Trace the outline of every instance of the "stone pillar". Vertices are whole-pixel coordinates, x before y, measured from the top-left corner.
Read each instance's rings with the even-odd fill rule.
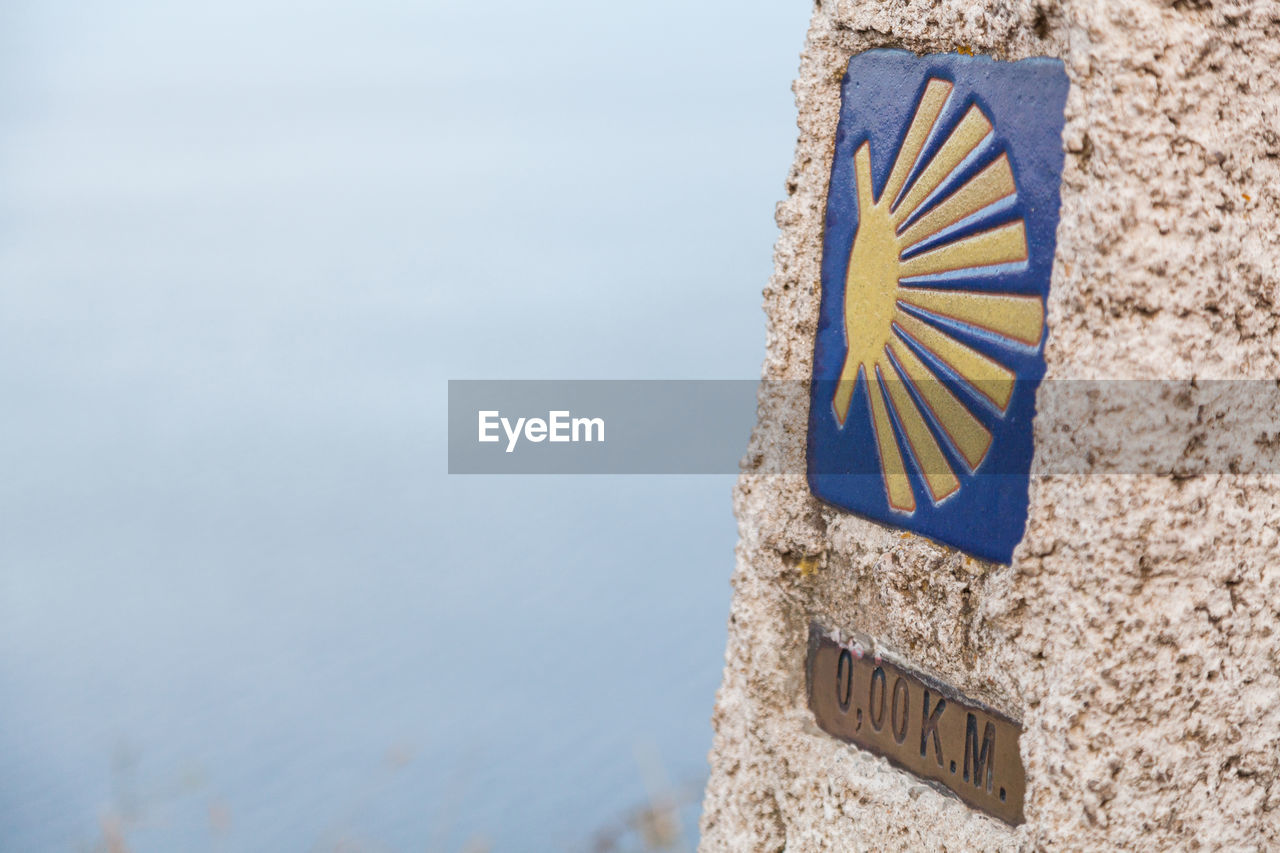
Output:
[[[1136,473],[1105,452],[1106,436],[1128,428],[1133,411],[1047,405],[1057,379],[1185,380],[1193,427],[1230,414],[1233,398],[1205,396],[1203,380],[1280,378],[1280,82],[1280,4],[1208,0],[1078,0],[984,3],[821,0],[815,7],[795,89],[800,134],[778,221],[774,274],[764,292],[769,337],[763,373],[766,383],[748,465],[734,492],[740,531],[724,677],[714,712],[715,737],[702,820],[702,850],[1277,849],[1280,841],[1280,471],[1263,463]],[[844,72],[852,55],[881,46],[927,53],[971,52],[1006,60],[1045,55],[1063,60],[1068,77],[1060,217],[1047,313],[1046,380],[1040,391],[1026,531],[1009,565],[984,562],[927,539],[829,507],[811,496],[805,477],[805,415],[819,310],[823,225]],[[861,631],[888,654],[1021,721],[1026,821],[1015,827],[982,814],[889,762],[819,730],[807,701],[805,662],[812,622]],[[791,473],[762,473],[749,467],[772,453]],[[1078,460],[1074,472],[1043,464],[1053,454]],[[1079,452],[1081,432],[1097,436],[1100,452]]]

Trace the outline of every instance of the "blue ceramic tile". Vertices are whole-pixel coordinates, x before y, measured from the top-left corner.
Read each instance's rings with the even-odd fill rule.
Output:
[[[1045,309],[1054,254],[1062,160],[1061,135],[1068,82],[1061,61],[1040,57],[1012,63],[955,54],[919,56],[902,51],[876,50],[852,56],[845,76],[825,222],[820,318],[816,341],[808,439],[808,476],[812,494],[844,510],[924,535],[982,558],[1008,562],[1025,529],[1036,389],[1044,373]]]

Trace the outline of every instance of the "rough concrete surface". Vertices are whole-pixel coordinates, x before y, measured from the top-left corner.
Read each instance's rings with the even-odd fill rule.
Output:
[[[1043,54],[1063,58],[1070,78],[1058,247],[1048,308],[1047,383],[1041,392],[1028,528],[1011,566],[993,565],[827,507],[810,496],[803,477],[753,473],[767,447],[803,471],[806,391],[799,383],[765,383],[750,454],[734,495],[740,533],[724,678],[714,713],[715,738],[702,821],[702,850],[1280,850],[1280,469],[1266,466],[1139,476],[1121,472],[1101,447],[1079,474],[1045,473],[1038,460],[1062,443],[1127,427],[1124,410],[1043,406],[1055,378],[1185,379],[1198,420],[1212,420],[1229,401],[1199,400],[1194,378],[1280,378],[1280,225],[1280,3],[1210,0],[1066,0],[1062,2],[822,2],[816,6],[795,87],[800,135],[778,220],[775,273],[764,292],[768,322],[765,379],[808,379],[818,312],[822,225],[843,73],[850,55],[873,47],[899,47],[923,53],[969,50],[1009,60]],[[803,664],[809,619],[873,634],[883,646],[977,698],[1022,718],[1027,823],[1015,829],[972,811],[875,757],[818,732],[805,703]]]

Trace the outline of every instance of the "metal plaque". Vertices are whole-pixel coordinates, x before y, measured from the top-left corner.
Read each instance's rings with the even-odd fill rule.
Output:
[[[932,678],[876,655],[866,654],[858,642],[839,643],[815,623],[811,625],[807,665],[808,703],[819,727],[827,733],[875,753],[931,783],[940,784],[969,805],[1014,825],[1022,824],[1025,778],[1018,743],[1022,729],[1020,723]]]

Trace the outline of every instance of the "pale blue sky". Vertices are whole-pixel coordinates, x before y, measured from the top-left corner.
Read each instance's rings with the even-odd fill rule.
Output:
[[[711,703],[719,677],[735,535],[727,478],[449,478],[445,473],[444,384],[451,378],[750,378],[764,353],[760,290],[770,274],[774,219],[796,134],[790,89],[809,8],[775,3],[322,3],[8,2],[0,9],[0,605],[0,850],[83,850],[102,838],[102,819],[117,820],[132,850],[311,850],[348,836],[392,850],[453,849],[482,834],[502,850],[573,848],[645,797],[636,751],[655,755],[676,782],[704,773]]]

